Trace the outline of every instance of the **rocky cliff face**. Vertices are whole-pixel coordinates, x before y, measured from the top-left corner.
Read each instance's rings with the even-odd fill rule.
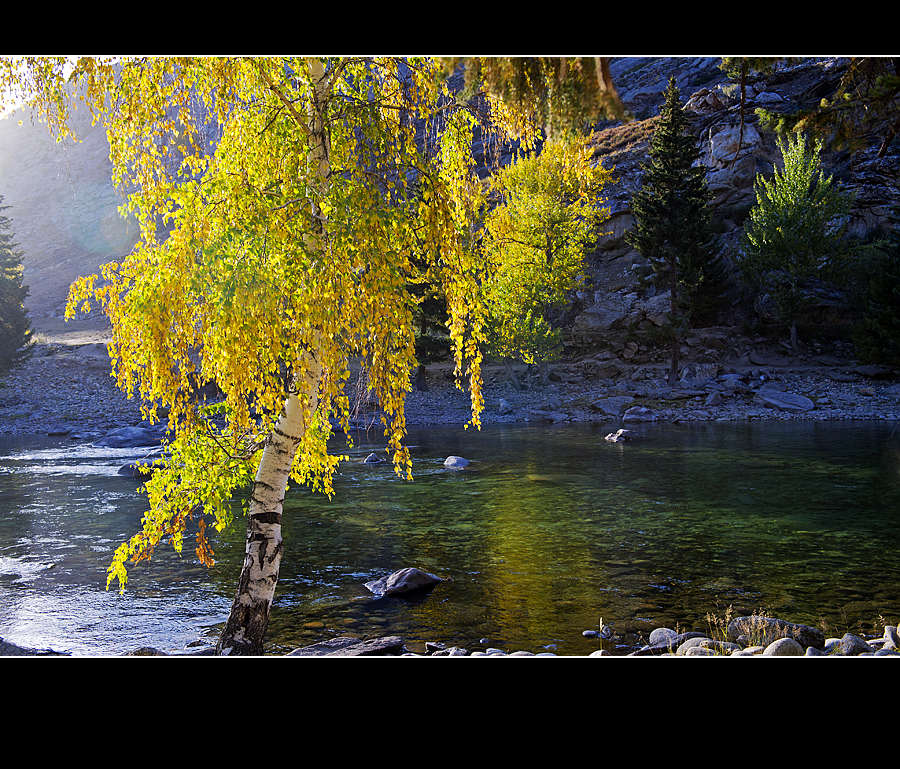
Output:
[[[624,102],[637,120],[600,129],[594,136],[595,158],[614,169],[619,182],[607,192],[612,217],[605,227],[608,232],[588,259],[588,284],[573,303],[569,319],[575,345],[608,348],[621,357],[634,358],[649,351],[634,339],[636,331],[646,336],[663,325],[668,296],[640,290],[638,275],[647,262],[624,242],[624,235],[634,224],[629,201],[643,180],[640,164],[644,161],[667,79],[674,74],[700,147],[713,202],[719,249],[727,257],[738,244],[747,214],[755,202],[754,181],[758,173],[770,174],[780,155],[773,135],[761,129],[753,110],[758,106],[787,112],[816,102],[834,89],[848,62],[837,58],[811,59],[781,68],[767,78],[753,77],[747,87],[743,134],[740,138],[740,93],[718,68],[719,59],[614,59],[611,68]],[[865,239],[894,226],[891,207],[900,201],[900,153],[895,143],[881,159],[877,157],[877,146],[855,153],[824,153],[823,170],[856,196],[849,233]],[[696,332],[683,353],[714,357],[718,348],[738,341],[723,327]]]

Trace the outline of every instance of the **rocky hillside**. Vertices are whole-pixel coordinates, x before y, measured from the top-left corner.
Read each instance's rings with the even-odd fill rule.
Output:
[[[608,124],[595,134],[596,157],[615,169],[618,182],[608,190],[612,217],[596,251],[588,257],[590,282],[574,303],[566,321],[575,344],[610,347],[617,355],[642,355],[648,351],[633,339],[635,330],[650,330],[662,322],[666,298],[639,292],[636,277],[644,260],[624,243],[624,233],[633,225],[629,200],[642,181],[640,171],[668,77],[674,76],[691,115],[714,197],[721,246],[725,251],[735,243],[753,199],[753,181],[757,172],[769,172],[778,154],[773,137],[758,129],[753,107],[790,108],[816,101],[833,88],[847,64],[841,59],[808,59],[751,81],[742,147],[736,161],[739,127],[739,93],[719,68],[718,57],[625,57],[613,59],[610,67],[621,97],[636,120],[623,124]],[[0,192],[5,198],[16,237],[25,254],[25,279],[31,290],[28,306],[36,331],[52,334],[97,328],[97,319],[63,325],[61,320],[68,284],[78,275],[94,273],[99,265],[127,254],[137,238],[136,224],[117,213],[123,199],[111,186],[107,142],[101,127],[92,127],[84,109],[77,114],[76,128],[83,141],[55,143],[44,127],[17,113],[0,120]],[[896,146],[880,159],[875,156],[875,149],[850,155],[826,156],[826,170],[857,195],[852,228],[855,235],[869,234],[887,226],[891,203],[897,201],[900,158]],[[712,329],[705,336],[728,335],[727,331]]]
[[[605,349],[630,362],[658,357],[646,342],[663,323],[669,295],[640,290],[638,276],[647,262],[624,242],[624,235],[634,224],[629,201],[643,180],[640,165],[644,161],[667,79],[674,74],[701,150],[701,161],[707,166],[719,246],[727,261],[742,233],[744,220],[755,201],[753,183],[758,173],[770,174],[780,155],[773,135],[759,128],[755,107],[788,112],[819,101],[823,95],[832,91],[846,68],[846,59],[811,59],[777,69],[771,76],[752,78],[746,92],[745,123],[739,149],[740,97],[738,88],[723,75],[715,58],[627,58],[614,60],[611,68],[624,102],[636,119],[632,122],[607,126],[594,135],[595,156],[608,167],[614,167],[618,182],[607,192],[612,218],[604,227],[610,234],[600,239],[597,250],[589,256],[589,285],[579,293],[570,313],[571,344],[577,349]],[[891,207],[900,201],[900,154],[896,142],[881,159],[876,156],[878,146],[854,153],[823,154],[823,170],[856,196],[849,233],[865,239],[896,225],[891,219]],[[743,319],[737,295],[733,314],[722,322],[732,325],[696,331],[682,352],[696,361],[739,357],[753,340],[742,339],[733,332]],[[843,297],[824,293],[820,303],[841,313]]]

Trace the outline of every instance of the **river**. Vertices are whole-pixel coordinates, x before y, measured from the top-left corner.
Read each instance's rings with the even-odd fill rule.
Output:
[[[339,635],[401,635],[414,652],[432,640],[476,650],[485,647],[585,655],[601,646],[624,654],[656,627],[707,630],[708,618],[758,611],[823,628],[827,635],[879,631],[878,622],[898,623],[900,608],[900,430],[885,422],[752,422],[740,424],[639,425],[632,442],[609,445],[602,438],[614,425],[495,426],[476,431],[442,427],[410,430],[415,481],[397,479],[390,464],[366,465],[360,460],[380,445],[377,433],[356,436],[350,461],[341,465],[332,500],[299,487],[289,490],[284,515],[285,553],[268,635],[268,652],[275,654]],[[180,556],[167,546],[158,548],[151,561],[130,567],[126,593],[105,589],[106,569],[115,547],[138,529],[145,502],[136,483],[116,473],[142,450],[95,448],[68,438],[0,442],[0,637],[18,645],[92,656],[121,655],[145,645],[172,652],[200,639],[213,641],[227,617],[243,556],[243,521],[212,540],[216,563],[210,570],[199,564],[188,539]],[[373,597],[363,583],[406,566],[415,566],[445,578],[432,592],[413,601]],[[465,471],[445,470],[442,460],[453,453],[472,460]],[[615,632],[612,640],[585,638],[581,631],[597,628],[601,620]]]

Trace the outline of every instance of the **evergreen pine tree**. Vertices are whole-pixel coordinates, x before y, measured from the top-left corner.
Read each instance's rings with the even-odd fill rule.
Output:
[[[853,198],[839,190],[820,168],[821,139],[808,144],[802,133],[777,140],[783,158],[782,169],[775,168],[771,179],[758,175],[755,186],[757,203],[750,212],[745,228],[746,238],[742,266],[751,284],[761,296],[766,295],[773,301],[779,319],[790,329],[791,348],[796,352],[798,348],[797,324],[807,303],[806,288],[810,281],[826,276],[837,268],[847,249],[844,220],[850,209]]]
[[[28,288],[23,283],[22,253],[12,236],[10,219],[0,213],[0,372],[5,371],[22,361],[27,354],[32,343],[30,326],[24,304],[24,300],[28,293]],[[10,207],[2,204],[4,196],[0,195],[0,212]]]
[[[632,210],[637,223],[625,237],[649,262],[653,271],[652,280],[659,290],[670,290],[670,327],[672,351],[670,374],[670,384],[677,380],[680,342],[692,321],[713,311],[722,289],[721,268],[712,247],[709,204],[711,197],[706,185],[706,168],[698,163],[699,153],[695,139],[689,130],[674,78],[671,78],[664,95],[665,101],[660,110],[659,124],[650,142],[649,162],[643,165],[644,177],[641,189],[632,198]]]

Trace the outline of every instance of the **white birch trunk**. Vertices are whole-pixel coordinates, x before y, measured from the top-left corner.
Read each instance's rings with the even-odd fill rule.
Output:
[[[282,558],[282,518],[283,504],[290,471],[299,443],[307,428],[303,405],[295,392],[286,399],[283,412],[267,441],[254,482],[250,499],[245,559],[233,605],[225,628],[217,646],[217,654],[261,655]],[[318,404],[318,390],[322,369],[314,365],[297,390],[309,396],[308,407],[311,417]]]
[[[266,443],[251,493],[245,559],[230,615],[217,646],[217,653],[224,655],[261,655],[282,557],[282,519],[283,503],[291,467],[299,444],[308,426],[304,418],[304,408],[298,395],[308,396],[308,412],[311,419],[318,405],[319,386],[323,372],[312,353],[312,364],[286,400],[282,414]],[[311,58],[308,62],[313,81],[316,85],[314,98],[308,112],[311,151],[317,160],[317,175],[321,184],[326,184],[330,170],[330,154],[321,107],[324,102],[325,73],[320,61]],[[321,230],[308,234],[306,241],[309,248],[321,247]],[[313,213],[321,219],[321,212],[314,202]]]

